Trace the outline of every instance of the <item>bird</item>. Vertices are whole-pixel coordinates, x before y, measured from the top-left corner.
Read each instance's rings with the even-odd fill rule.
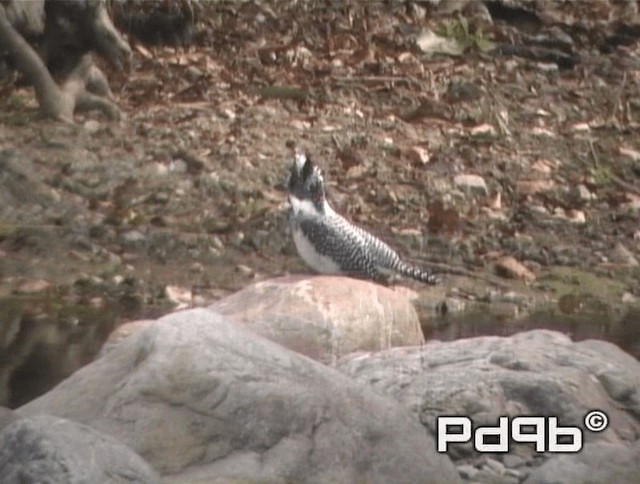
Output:
[[[334,210],[327,200],[322,170],[312,162],[311,158],[304,152],[296,152],[290,171],[288,185],[288,199],[291,206],[290,224],[294,242],[298,253],[305,263],[318,273],[325,274],[340,274],[387,284],[396,276],[404,276],[432,286],[440,281],[431,271],[421,269],[403,261],[396,251],[383,241],[362,228],[354,225]]]

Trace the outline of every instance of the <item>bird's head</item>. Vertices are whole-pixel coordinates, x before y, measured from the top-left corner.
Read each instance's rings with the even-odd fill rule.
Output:
[[[313,163],[309,157],[303,153],[296,153],[291,169],[288,186],[289,192],[289,200],[293,208],[295,214],[301,213],[311,215],[323,214],[326,206],[324,181],[321,169]]]

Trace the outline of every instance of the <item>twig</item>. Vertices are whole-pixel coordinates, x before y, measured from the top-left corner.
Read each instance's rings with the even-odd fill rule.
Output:
[[[595,168],[599,168],[599,158],[595,150],[593,140],[592,138],[589,138],[588,141],[592,157],[593,157],[594,164]]]
[[[612,180],[615,183],[621,187],[634,193],[638,195],[640,195],[640,187],[638,187],[625,181],[613,173],[608,173],[608,175]]]
[[[349,76],[331,76],[333,80],[340,82],[405,82],[411,82],[411,79],[405,76],[361,76],[357,77]]]
[[[617,114],[618,109],[622,101],[622,97],[624,92],[624,88],[626,84],[627,78],[627,73],[628,72],[624,71],[622,80],[618,91],[615,97],[613,109],[610,118],[615,123],[615,118]]]

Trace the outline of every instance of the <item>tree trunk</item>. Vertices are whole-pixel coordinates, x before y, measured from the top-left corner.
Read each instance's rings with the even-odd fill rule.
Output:
[[[45,115],[68,122],[73,122],[73,113],[75,106],[75,99],[71,99],[63,94],[51,76],[43,61],[34,50],[26,41],[12,26],[8,20],[4,6],[0,4],[0,42],[7,46],[19,69],[34,87],[41,110]]]

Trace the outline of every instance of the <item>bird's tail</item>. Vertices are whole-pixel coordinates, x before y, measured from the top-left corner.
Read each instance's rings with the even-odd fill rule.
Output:
[[[398,270],[401,275],[411,278],[420,282],[425,283],[431,285],[435,285],[440,282],[439,278],[431,271],[425,270],[419,268],[408,264],[402,261],[399,265]]]

